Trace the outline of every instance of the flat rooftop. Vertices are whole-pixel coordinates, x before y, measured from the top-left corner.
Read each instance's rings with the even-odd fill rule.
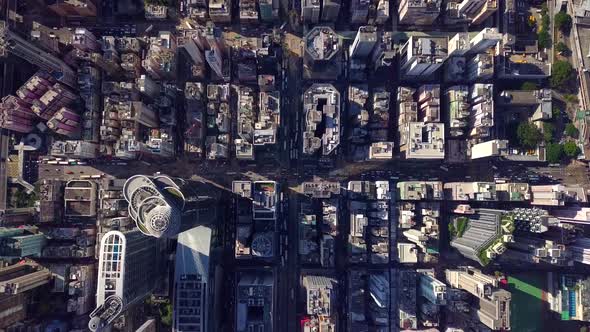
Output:
[[[305,38],[305,46],[306,50],[314,60],[329,60],[341,50],[341,43],[340,38],[331,27],[323,26],[318,26],[309,31]]]

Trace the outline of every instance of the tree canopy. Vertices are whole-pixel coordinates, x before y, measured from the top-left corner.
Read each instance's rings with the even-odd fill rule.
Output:
[[[551,143],[547,145],[546,150],[546,158],[549,163],[559,163],[561,159],[563,156],[563,147],[561,144],[555,143]]]
[[[518,125],[517,131],[517,135],[518,141],[521,147],[531,149],[535,148],[542,139],[542,135],[540,131],[536,126],[532,124],[527,122],[523,122]]]
[[[571,158],[573,158],[577,157],[580,153],[581,152],[579,148],[575,142],[573,141],[569,141],[564,144],[563,148],[565,155],[566,155]]]
[[[555,51],[557,51],[559,53],[564,54],[569,52],[569,48],[566,45],[566,44],[560,41],[561,42],[556,43],[555,46]]]
[[[538,38],[538,44],[540,48],[546,48],[550,47],[551,42],[551,38],[547,30],[543,30],[539,32],[537,36]]]
[[[573,138],[577,138],[578,134],[579,134],[578,130],[573,123],[568,123],[565,127],[565,131],[566,135]]]
[[[561,11],[554,15],[555,25],[555,27],[565,33],[569,33],[570,30],[572,26],[572,19],[570,15],[565,12]]]
[[[547,143],[551,142],[553,138],[555,129],[554,125],[550,123],[546,122],[543,125],[543,140]]]
[[[552,71],[551,82],[554,87],[559,87],[565,85],[572,77],[573,73],[573,69],[570,63],[562,60],[558,60],[553,64]]]

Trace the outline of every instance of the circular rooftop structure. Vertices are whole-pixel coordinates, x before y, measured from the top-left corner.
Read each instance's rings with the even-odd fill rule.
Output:
[[[126,182],[123,189],[123,195],[129,204],[128,208],[130,217],[135,221],[138,228],[145,235],[157,237],[173,237],[177,235],[180,229],[182,212],[184,207],[185,199],[180,189],[172,179],[166,176],[159,176],[153,179],[149,177],[141,175],[130,177]]]
[[[273,247],[272,234],[266,233],[258,233],[254,235],[251,247],[253,255],[260,257],[271,257],[273,253]]]

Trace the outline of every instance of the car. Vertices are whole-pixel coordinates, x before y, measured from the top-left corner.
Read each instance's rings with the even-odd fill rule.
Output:
[[[75,173],[72,171],[67,171],[66,174],[70,174],[70,175]]]

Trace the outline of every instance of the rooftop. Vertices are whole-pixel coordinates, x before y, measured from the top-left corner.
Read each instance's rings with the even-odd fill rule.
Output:
[[[332,155],[340,143],[341,128],[340,117],[340,93],[332,84],[314,84],[304,92],[304,107],[305,129],[303,136],[303,153],[310,155],[321,149],[321,154],[324,156]],[[318,128],[324,128],[323,133],[318,133]]]
[[[408,145],[405,149],[405,155],[407,159],[443,159],[445,154],[444,145],[444,124],[440,123],[432,123],[412,122],[407,124],[404,129],[404,145]]]
[[[317,26],[310,30],[305,37],[305,49],[314,60],[324,60],[328,61],[334,57],[341,49],[341,42],[340,37],[331,27],[323,26]]]
[[[64,193],[65,207],[65,216],[76,217],[86,217],[95,216],[97,211],[97,185],[95,182],[86,180],[75,180],[67,182]]]

